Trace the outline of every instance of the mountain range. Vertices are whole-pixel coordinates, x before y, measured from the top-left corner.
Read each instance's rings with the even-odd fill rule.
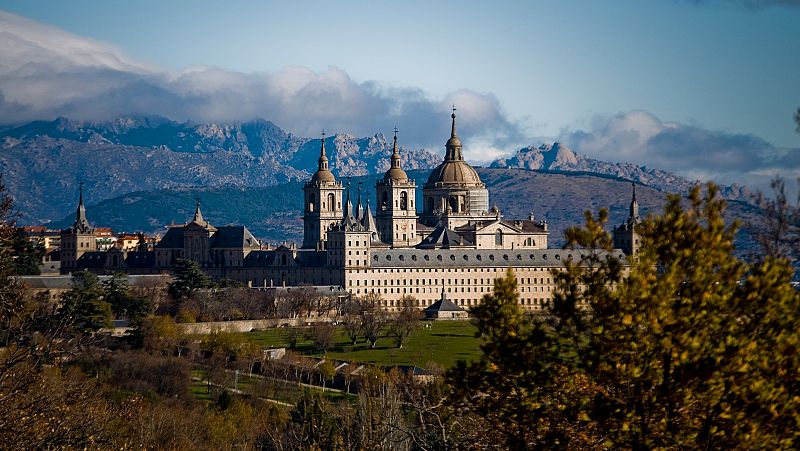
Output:
[[[292,180],[306,180],[316,168],[320,145],[319,140],[295,136],[264,120],[225,124],[201,124],[179,123],[158,117],[130,117],[100,122],[78,121],[62,118],[51,121],[36,121],[21,125],[0,127],[0,162],[5,184],[14,197],[23,223],[45,223],[63,216],[75,203],[79,181],[85,184],[87,202],[94,203],[138,190],[169,189],[205,186],[265,187]],[[369,137],[357,138],[349,134],[337,133],[325,139],[331,169],[341,177],[383,172],[388,169],[392,143],[381,132]],[[404,167],[411,169],[429,169],[437,164],[441,158],[423,149],[406,149],[400,146]]]
[[[212,218],[216,215],[220,224],[241,223],[251,227],[258,236],[276,241],[297,240],[302,230],[300,220],[300,186],[317,167],[320,140],[296,136],[263,119],[237,123],[180,123],[156,116],[123,117],[110,121],[79,121],[62,118],[0,127],[0,167],[6,187],[15,198],[21,224],[49,224],[54,227],[68,225],[75,206],[79,181],[85,183],[85,194],[96,225],[111,226],[116,230],[158,232],[169,222],[185,222],[194,207],[193,197],[199,196]],[[511,217],[525,217],[531,212],[549,220],[557,243],[565,227],[581,222],[582,211],[610,207],[613,221],[622,222],[629,200],[631,180],[643,186],[639,191],[646,210],[658,208],[668,192],[686,193],[695,182],[669,172],[625,163],[614,163],[587,158],[558,143],[524,147],[508,158],[496,160],[487,168],[477,168],[497,204]],[[361,180],[368,198],[375,176],[389,168],[392,141],[381,133],[361,138],[338,132],[324,139],[331,168],[338,178],[353,177],[353,188]],[[429,170],[439,164],[441,157],[425,149],[401,148],[402,164],[422,186]],[[757,209],[754,195],[741,186],[722,187],[724,196],[730,200],[736,218],[748,217]]]

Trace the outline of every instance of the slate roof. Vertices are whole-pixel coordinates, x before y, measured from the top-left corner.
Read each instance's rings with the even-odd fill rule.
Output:
[[[441,298],[428,307],[423,310],[426,312],[435,312],[444,311],[457,312],[464,311],[464,309],[458,306],[451,301],[446,298],[446,295],[443,291]]]
[[[103,269],[107,267],[107,261],[111,261],[111,253],[104,251],[96,251],[94,252],[85,252],[76,262],[76,267],[83,269]]]
[[[153,268],[155,265],[155,252],[149,251],[132,251],[127,254],[126,262],[127,268]]]
[[[211,238],[210,248],[245,248],[256,249],[260,248],[258,241],[245,226],[224,226],[218,228]]]
[[[472,244],[467,239],[460,235],[455,231],[441,224],[440,224],[420,243],[419,247],[424,248],[440,248],[447,249],[454,247],[471,246]]]
[[[297,251],[293,262],[289,262],[288,267],[299,265],[305,267],[323,267],[327,266],[327,253],[324,251],[319,251],[312,249],[302,249]],[[244,267],[256,268],[279,265],[276,258],[280,251],[272,250],[267,250],[263,251],[252,251],[246,256],[243,262]]]
[[[184,244],[184,239],[183,235],[184,229],[182,225],[173,226],[168,229],[166,234],[162,238],[155,246],[157,248],[183,248]]]
[[[549,249],[536,250],[524,249],[417,249],[410,248],[406,249],[376,249],[371,251],[371,268],[401,268],[406,267],[415,268],[452,267],[519,267],[523,266],[556,267],[563,266],[564,262],[570,258],[576,261],[580,261],[582,255],[588,251]],[[620,259],[625,258],[621,250],[615,250],[610,254]],[[601,258],[608,253],[599,251]]]

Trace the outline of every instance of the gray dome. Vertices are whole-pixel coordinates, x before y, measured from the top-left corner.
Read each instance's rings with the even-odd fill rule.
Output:
[[[335,182],[335,178],[330,170],[318,170],[312,177],[311,181],[331,182]]]
[[[483,184],[474,168],[462,160],[456,160],[454,161],[446,161],[434,169],[429,176],[427,183],[429,185],[441,184],[448,185],[470,185],[474,186]]]

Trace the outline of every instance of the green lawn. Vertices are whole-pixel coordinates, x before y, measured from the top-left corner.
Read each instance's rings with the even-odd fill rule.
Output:
[[[415,365],[427,368],[433,367],[448,368],[452,366],[459,360],[471,361],[480,355],[479,345],[481,340],[475,337],[476,328],[468,321],[428,321],[420,323],[420,327],[414,332],[401,349],[395,348],[391,338],[386,336],[379,338],[375,349],[370,349],[369,344],[359,341],[355,346],[351,345],[342,328],[337,328],[335,342],[327,354],[335,359],[383,365]],[[243,334],[249,339],[266,348],[273,347],[288,347],[288,337],[291,332],[285,327]],[[311,356],[320,356],[322,353],[314,349],[313,340],[306,338],[302,338],[298,341],[297,350]]]

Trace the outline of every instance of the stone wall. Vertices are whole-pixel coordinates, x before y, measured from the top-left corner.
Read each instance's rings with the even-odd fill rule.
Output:
[[[285,318],[283,319],[243,320],[233,321],[202,322],[190,323],[178,323],[177,326],[181,332],[188,334],[193,334],[202,335],[211,333],[212,331],[237,332],[249,332],[253,330],[264,330],[269,328],[282,327],[293,327],[306,325],[307,323],[324,322],[331,321],[327,318]]]

